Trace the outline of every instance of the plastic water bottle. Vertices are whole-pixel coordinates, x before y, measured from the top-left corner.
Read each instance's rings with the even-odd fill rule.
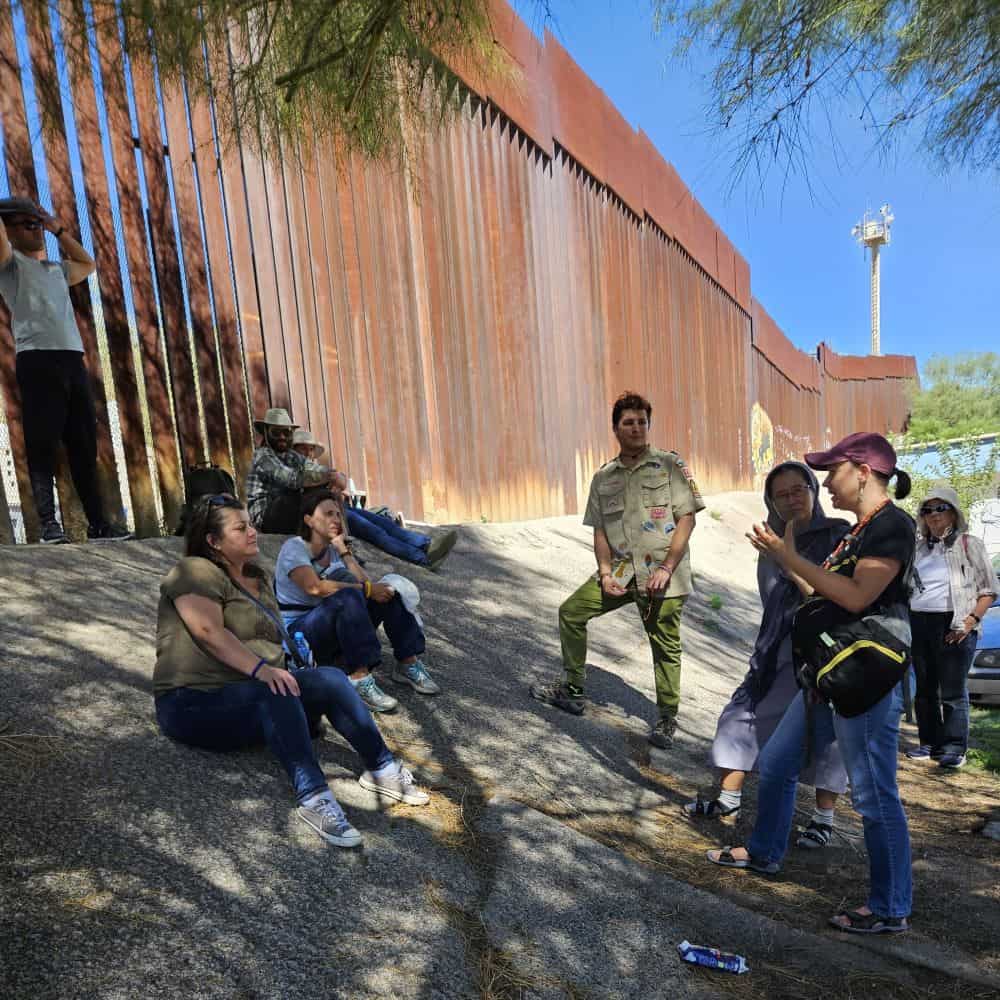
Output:
[[[302,631],[297,631],[294,635],[294,640],[297,651],[302,662],[308,666],[315,666],[315,662],[311,648]]]

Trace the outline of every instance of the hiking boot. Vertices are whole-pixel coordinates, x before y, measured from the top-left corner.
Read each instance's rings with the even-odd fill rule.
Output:
[[[59,522],[53,520],[48,522],[43,525],[40,537],[41,544],[68,544],[70,541]]]
[[[921,745],[905,751],[905,756],[907,759],[921,761],[930,761],[932,754],[931,747],[926,745]]]
[[[440,687],[432,678],[421,660],[417,659],[414,663],[408,664],[394,663],[391,677],[394,682],[409,685],[420,694],[433,695],[440,693]]]
[[[99,542],[110,541],[122,541],[134,539],[134,534],[127,529],[119,525],[114,525],[105,523],[96,527],[92,526],[88,527],[87,535],[88,541],[95,541]]]
[[[579,716],[584,713],[585,701],[582,690],[577,690],[566,684],[556,683],[548,685],[531,685],[529,690],[532,697],[546,704],[554,706],[575,716]]]
[[[396,709],[398,705],[398,700],[385,693],[378,685],[372,673],[359,680],[350,679],[361,698],[372,712],[390,712]]]
[[[966,764],[966,755],[962,753],[948,753],[941,755],[938,759],[939,766],[943,768],[954,769],[958,769],[962,767]]]
[[[365,771],[359,779],[359,783],[364,789],[374,792],[381,797],[385,797],[408,805],[419,806],[428,804],[430,798],[428,794],[416,786],[412,773],[406,768],[397,762],[397,769],[395,773],[390,772],[376,777],[371,771]]]
[[[427,567],[431,572],[436,572],[453,548],[457,540],[457,531],[451,530],[432,539],[426,551],[428,561]]]
[[[362,841],[361,834],[350,824],[338,802],[331,795],[316,799],[310,806],[300,805],[296,811],[298,817],[324,839],[338,847],[351,848],[360,845]]]
[[[676,727],[676,718],[668,715],[661,717],[651,729],[647,737],[648,742],[655,747],[662,749],[669,749],[673,746]]]

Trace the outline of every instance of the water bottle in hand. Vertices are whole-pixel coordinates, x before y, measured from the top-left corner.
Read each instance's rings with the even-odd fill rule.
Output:
[[[297,631],[294,635],[295,646],[301,660],[306,666],[315,667],[315,660],[310,646],[304,635],[301,631]]]

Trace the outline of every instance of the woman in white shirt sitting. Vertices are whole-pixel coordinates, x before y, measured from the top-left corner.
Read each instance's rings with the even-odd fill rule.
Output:
[[[976,650],[982,617],[997,595],[997,580],[982,540],[970,535],[956,492],[948,486],[937,486],[922,500],[919,510],[917,543],[910,604],[912,632],[912,654],[917,684],[915,703],[920,744],[905,753],[912,760],[935,760],[941,767],[958,768],[965,764],[969,729],[969,702],[966,680]]]

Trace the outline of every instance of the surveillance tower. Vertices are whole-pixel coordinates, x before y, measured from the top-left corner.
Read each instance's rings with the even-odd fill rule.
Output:
[[[853,227],[852,234],[859,244],[870,249],[871,259],[871,283],[870,287],[871,305],[871,353],[878,356],[881,352],[880,347],[880,247],[890,242],[890,228],[894,218],[889,205],[884,203],[878,211],[882,219],[874,219],[867,209],[861,222]]]

